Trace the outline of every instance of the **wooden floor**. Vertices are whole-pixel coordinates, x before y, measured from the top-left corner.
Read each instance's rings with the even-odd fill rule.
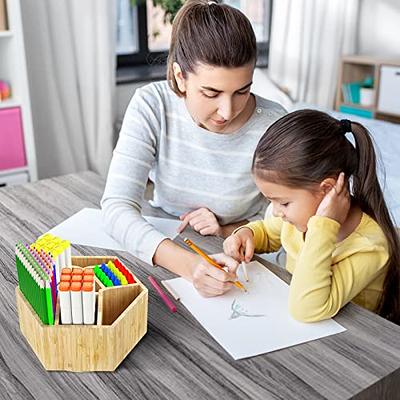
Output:
[[[350,304],[335,319],[349,330],[345,332],[319,340],[244,360],[234,361],[212,338],[182,305],[178,304],[178,313],[170,313],[153,289],[149,287],[149,331],[114,373],[73,373],[45,371],[19,330],[14,292],[17,284],[14,250],[17,241],[33,242],[37,237],[84,207],[98,207],[104,185],[103,179],[93,173],[86,172],[42,181],[24,186],[5,188],[0,190],[0,372],[0,398],[21,399],[252,399],[395,399],[400,398],[400,328],[365,310]],[[149,272],[159,279],[173,277],[168,271],[141,263],[129,254],[74,245],[75,255],[119,255],[145,284]],[[197,241],[210,252],[221,251],[221,240],[214,238],[198,238],[197,234],[185,231],[185,235]],[[277,267],[272,270],[287,280],[288,275]]]

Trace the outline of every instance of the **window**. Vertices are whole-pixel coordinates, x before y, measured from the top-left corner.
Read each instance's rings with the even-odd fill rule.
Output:
[[[171,25],[168,21],[164,21],[164,10],[159,6],[155,7],[152,0],[118,0],[117,25],[117,67],[135,66],[155,63],[160,64],[166,61],[171,31]],[[223,2],[239,9],[250,19],[257,38],[258,56],[258,66],[266,66],[268,61],[268,55],[272,7],[272,0],[225,0]]]

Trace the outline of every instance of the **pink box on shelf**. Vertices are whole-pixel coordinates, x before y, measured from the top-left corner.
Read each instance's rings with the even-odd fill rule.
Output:
[[[26,158],[24,145],[22,121],[21,116],[21,111],[19,107],[15,107],[9,108],[0,109],[0,170],[17,168],[26,166]]]

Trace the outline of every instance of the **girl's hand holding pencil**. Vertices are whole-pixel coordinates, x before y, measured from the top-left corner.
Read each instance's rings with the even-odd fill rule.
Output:
[[[239,262],[250,262],[254,254],[254,242],[253,233],[250,228],[243,227],[230,236],[224,241],[223,245],[224,253]]]

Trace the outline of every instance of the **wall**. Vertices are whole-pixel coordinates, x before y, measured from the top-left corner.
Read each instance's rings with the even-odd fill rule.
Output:
[[[400,0],[361,0],[359,39],[359,53],[394,58],[400,58]]]

